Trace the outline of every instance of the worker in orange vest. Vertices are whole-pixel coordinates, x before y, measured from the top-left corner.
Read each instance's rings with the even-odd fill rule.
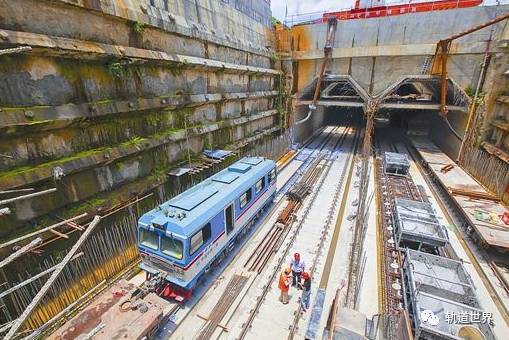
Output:
[[[284,304],[288,304],[288,293],[291,281],[291,277],[290,272],[291,274],[291,270],[290,268],[286,268],[280,275],[279,280],[279,284],[278,286],[281,291],[281,296],[280,294],[279,300]]]

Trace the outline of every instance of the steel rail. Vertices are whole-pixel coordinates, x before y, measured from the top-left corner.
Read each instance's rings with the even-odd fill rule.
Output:
[[[308,165],[317,157],[315,154],[319,154],[331,139],[332,133],[336,131],[337,127],[328,132],[324,132],[324,129],[319,133],[312,136],[307,140],[301,148],[287,163],[283,164],[279,170],[284,168],[294,161],[296,156],[312,144],[316,142],[317,144],[307,158],[298,169],[276,193],[276,197],[281,196],[271,207],[267,212],[263,220],[257,223],[263,224],[264,221],[268,221],[277,209],[284,201],[282,198],[287,191],[296,183],[296,181],[300,176],[299,171],[305,170]],[[189,316],[190,312],[187,312],[176,324],[176,330],[184,321]],[[169,315],[166,319],[172,319],[181,307],[180,307]],[[203,297],[209,292],[213,285],[209,285],[202,295]],[[245,245],[245,243],[240,245],[239,249],[236,251],[240,253]],[[227,266],[226,266],[217,274],[220,275],[226,270]],[[193,305],[190,309],[191,310],[195,309],[197,305]],[[257,228],[256,228],[251,232],[255,232]]]
[[[250,312],[247,321],[243,324],[239,339],[244,339],[252,324],[270,288],[270,283],[276,278],[280,268],[282,265],[290,249],[288,246],[286,248],[269,279],[262,292],[257,298],[256,304]],[[319,190],[316,190],[320,188],[328,174],[331,167],[327,166],[325,169],[323,174],[320,178],[315,190],[310,194],[308,205],[306,206],[302,216],[296,227],[294,232],[289,241],[290,246],[294,242],[315,200],[318,195]],[[340,138],[329,152],[332,155],[336,148],[341,138]],[[342,134],[346,135],[346,131]]]
[[[343,188],[343,195],[348,195],[350,185],[354,167],[355,156],[357,156],[360,138],[360,131],[356,130],[354,139],[352,142],[352,151],[348,156],[339,179],[337,187],[333,196],[334,197],[326,221],[325,221],[323,230],[326,230],[327,226],[332,222],[332,214],[336,208],[339,198],[339,196]],[[336,221],[331,239],[331,244],[327,253],[326,261],[324,266],[323,275],[320,281],[319,288],[326,289],[327,287],[330,271],[335,253],[341,225],[341,221],[345,208],[345,202],[344,199],[336,216]],[[311,277],[313,277],[318,260],[321,255],[326,238],[326,233],[323,233],[317,248],[318,250],[313,258],[312,265],[310,269]],[[302,306],[299,304],[297,312],[295,314],[293,322],[290,328],[289,340],[293,339],[298,328],[298,324],[302,310]],[[343,187],[344,181],[348,171],[346,186]],[[342,146],[344,139],[343,139],[340,146]]]

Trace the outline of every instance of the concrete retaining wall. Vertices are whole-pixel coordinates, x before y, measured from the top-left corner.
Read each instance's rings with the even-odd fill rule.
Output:
[[[490,20],[509,11],[509,5],[496,6],[484,6],[462,9],[430,12],[371,19],[339,21],[334,44],[333,59],[330,68],[332,73],[349,74],[372,94],[377,94],[404,75],[420,74],[426,57],[434,54],[437,41]],[[449,65],[449,75],[463,87],[476,83],[487,41],[489,37],[491,28],[486,28],[475,33],[456,40],[452,47],[452,55]],[[293,58],[299,60],[298,89],[305,87],[319,71],[326,34],[326,24],[314,24],[294,27],[292,31],[294,51]],[[502,34],[505,22],[493,26],[495,39]]]
[[[7,189],[30,187],[37,189],[57,187],[57,192],[40,199],[25,200],[11,205],[12,215],[0,217],[0,237],[6,237],[55,220],[55,215],[66,217],[91,208],[105,209],[163,184],[168,171],[187,158],[188,147],[193,159],[206,147],[230,147],[245,140],[255,141],[277,130],[280,120],[276,105],[279,72],[274,65],[269,4],[263,0],[239,2],[237,6],[221,0],[113,0],[106,1],[64,0],[26,0],[18,1],[0,0],[0,49],[22,45],[32,46],[32,52],[0,56],[0,153],[7,156],[0,158],[0,188]],[[55,167],[63,168],[65,176],[56,182],[52,177]]]

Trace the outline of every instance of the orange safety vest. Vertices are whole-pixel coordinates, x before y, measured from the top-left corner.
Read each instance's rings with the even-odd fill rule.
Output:
[[[279,282],[279,289],[284,292],[287,292],[289,289],[289,284],[288,277],[283,271],[280,275]]]

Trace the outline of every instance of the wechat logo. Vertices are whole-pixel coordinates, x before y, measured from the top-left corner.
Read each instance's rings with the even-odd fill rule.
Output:
[[[420,315],[422,322],[431,326],[437,326],[439,323],[439,317],[436,315],[435,315],[433,311],[429,310],[425,310],[421,311]]]

